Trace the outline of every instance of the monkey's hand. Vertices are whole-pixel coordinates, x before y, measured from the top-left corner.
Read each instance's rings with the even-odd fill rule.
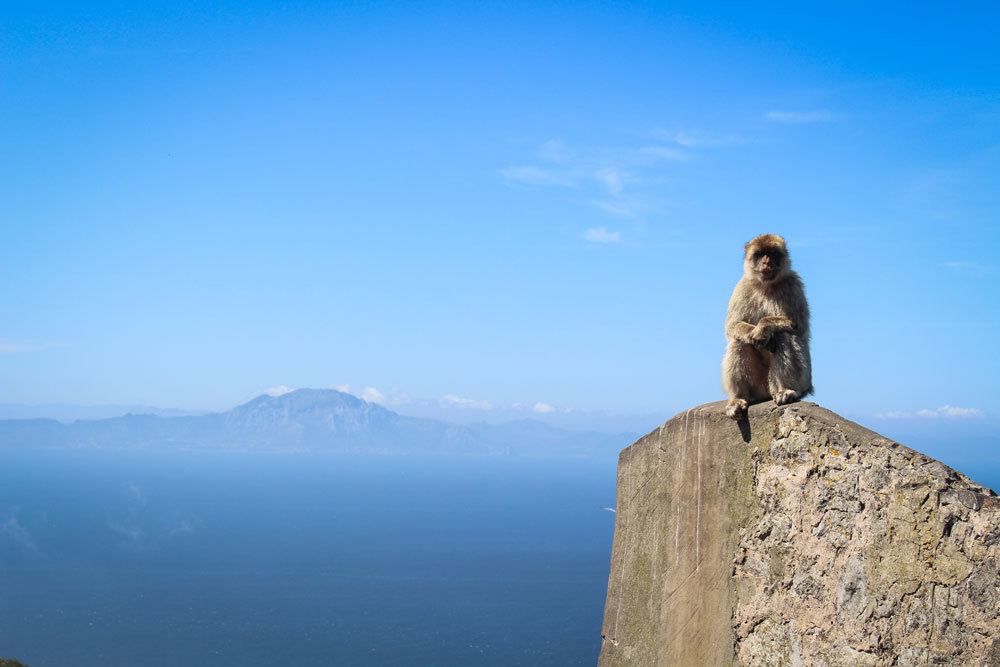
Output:
[[[766,327],[771,334],[782,332],[794,332],[795,328],[794,324],[790,318],[778,315],[779,316],[768,316],[761,318],[757,324],[757,328]]]
[[[782,316],[767,316],[758,321],[749,335],[750,341],[757,349],[762,349],[767,346],[771,339],[775,334],[794,331],[794,325],[789,318]]]
[[[730,337],[737,342],[747,344],[754,344],[752,340],[752,334],[755,329],[755,326],[743,321],[733,324],[730,330]]]
[[[772,336],[772,329],[766,324],[762,322],[757,324],[748,334],[748,342],[757,348],[762,349],[767,346]]]

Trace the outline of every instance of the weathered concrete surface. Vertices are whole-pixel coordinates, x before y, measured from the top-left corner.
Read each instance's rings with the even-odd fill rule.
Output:
[[[723,414],[721,401],[684,412],[623,451],[619,458],[616,523],[599,665],[924,665],[1000,665],[1000,498],[944,465],[808,402],[779,407],[768,402],[751,408],[749,428],[742,431]]]

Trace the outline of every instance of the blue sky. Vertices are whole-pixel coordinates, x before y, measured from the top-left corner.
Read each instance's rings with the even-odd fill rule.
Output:
[[[966,423],[996,434],[1000,271],[1000,53],[993,40],[1000,9],[984,3],[949,12],[942,4],[731,6],[579,3],[368,3],[172,3],[6,4],[0,36],[0,217],[0,307],[0,403],[135,403],[207,409],[228,407],[269,387],[350,386],[403,411],[429,405],[458,414],[561,414],[568,410],[668,416],[687,406],[719,398],[724,311],[746,239],[766,231],[785,235],[814,312],[815,401],[869,423]]]

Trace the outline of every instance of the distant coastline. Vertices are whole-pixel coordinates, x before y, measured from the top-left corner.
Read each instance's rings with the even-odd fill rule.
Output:
[[[38,418],[0,420],[0,447],[48,447],[138,449],[199,449],[244,451],[306,451],[351,454],[450,454],[490,456],[612,457],[636,435],[570,431],[529,419],[496,424],[478,423],[460,425],[432,419],[405,416],[381,406],[333,389],[300,389],[277,396],[262,395],[224,412],[201,414],[127,414],[123,416],[67,422]]]

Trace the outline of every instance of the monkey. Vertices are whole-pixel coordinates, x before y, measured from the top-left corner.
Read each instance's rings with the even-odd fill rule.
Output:
[[[738,421],[746,418],[749,404],[772,398],[778,406],[796,401],[813,392],[809,341],[810,335],[809,308],[801,278],[792,268],[785,240],[779,235],[763,234],[749,241],[744,248],[744,274],[735,287],[729,302],[724,331],[728,342],[722,365],[722,384],[729,398],[725,410],[727,416]]]

